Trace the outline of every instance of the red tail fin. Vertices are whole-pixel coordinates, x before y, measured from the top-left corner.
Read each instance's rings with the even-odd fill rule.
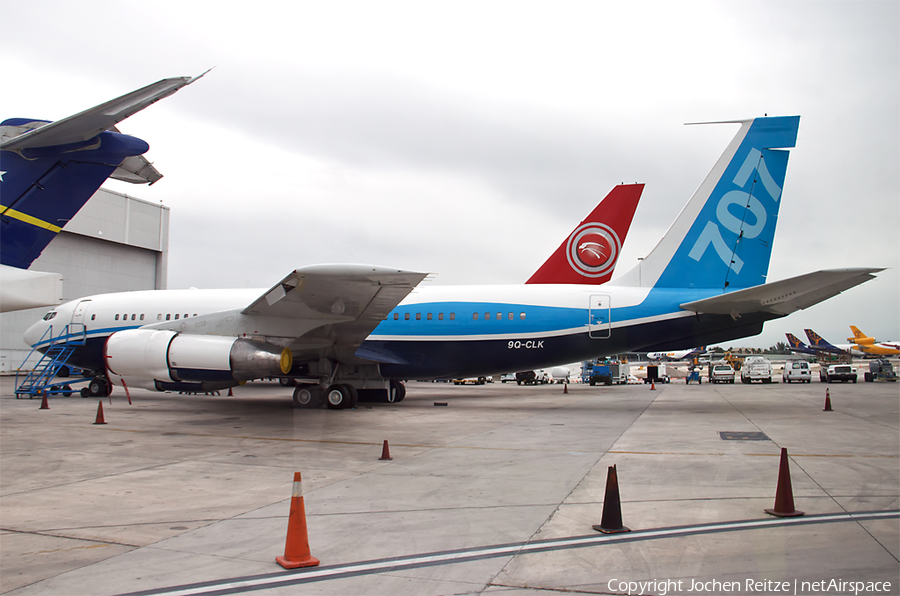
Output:
[[[603,284],[611,278],[643,190],[644,184],[617,185],[563,242],[548,260],[528,279],[527,284]]]

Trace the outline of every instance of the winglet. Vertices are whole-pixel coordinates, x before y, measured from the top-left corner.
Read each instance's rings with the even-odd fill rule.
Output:
[[[112,129],[116,124],[199,79],[209,72],[208,70],[200,75],[193,77],[178,77],[161,80],[63,119],[40,125],[0,144],[0,150],[15,151],[81,143],[90,140],[105,131]]]

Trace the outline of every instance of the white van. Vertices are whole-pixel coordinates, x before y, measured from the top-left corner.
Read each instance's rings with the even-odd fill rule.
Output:
[[[811,383],[811,375],[809,363],[804,361],[794,361],[792,362],[786,362],[783,369],[782,381],[785,383],[790,383],[793,381]]]

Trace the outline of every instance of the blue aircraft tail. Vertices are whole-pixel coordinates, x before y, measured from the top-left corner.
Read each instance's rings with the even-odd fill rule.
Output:
[[[790,333],[786,333],[790,348],[797,350],[809,350],[805,343],[801,341],[798,337]]]
[[[142,140],[115,132],[104,132],[94,139],[95,145],[90,148],[70,152],[61,147],[35,151],[30,158],[11,151],[0,151],[0,170],[2,174],[0,186],[0,227],[2,264],[26,270],[49,243],[127,157],[143,154],[150,147]],[[0,126],[18,126],[23,122],[17,119],[5,120]]]
[[[740,130],[661,241],[638,266],[618,279],[616,284],[663,288],[713,288],[726,291],[752,287],[765,283],[768,269],[787,166],[789,152],[781,149],[795,147],[800,116],[786,117],[767,117],[735,122],[741,124]]]
[[[810,342],[810,346],[822,350],[834,352],[842,352],[843,350],[831,344],[813,330],[809,329],[803,329]]]
[[[150,148],[145,141],[118,132],[114,126],[126,118],[199,79],[200,77],[179,77],[162,80],[55,122],[15,118],[0,122],[0,261],[3,265],[27,269],[49,243],[110,176],[129,182],[154,182],[162,176],[140,156]]]

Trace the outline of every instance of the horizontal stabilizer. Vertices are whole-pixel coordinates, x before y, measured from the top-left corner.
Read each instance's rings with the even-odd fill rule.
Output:
[[[194,77],[176,77],[162,80],[76,114],[51,123],[40,126],[4,142],[0,146],[2,150],[14,151],[78,143],[86,141],[111,128],[123,120],[197,80],[207,73]]]
[[[849,268],[843,269],[824,270],[728,293],[721,295],[679,305],[682,309],[702,314],[716,314],[729,315],[736,319],[744,314],[755,313],[770,313],[780,316],[785,316],[799,310],[807,308],[834,296],[848,289],[874,278],[874,274],[883,270],[883,268]]]
[[[118,167],[109,177],[118,180],[135,184],[153,184],[162,178],[162,174],[142,155],[126,157]]]

